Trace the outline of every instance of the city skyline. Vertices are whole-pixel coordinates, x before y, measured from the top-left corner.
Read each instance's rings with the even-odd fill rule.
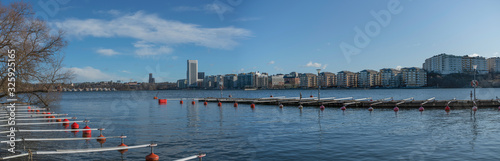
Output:
[[[64,3],[41,3],[35,0],[29,0],[38,16],[47,20],[48,24],[56,28],[65,30],[69,44],[65,51],[65,69],[73,71],[77,76],[75,82],[120,80],[129,81],[148,82],[148,73],[153,73],[157,82],[174,82],[185,77],[183,66],[186,60],[195,59],[200,61],[199,70],[207,75],[244,73],[254,71],[266,71],[269,75],[294,71],[301,73],[314,73],[317,68],[333,72],[346,70],[359,71],[366,69],[374,69],[408,67],[421,67],[426,58],[442,53],[457,55],[480,55],[486,57],[498,56],[500,31],[495,27],[500,25],[500,6],[498,1],[483,1],[479,3],[472,1],[362,1],[319,1],[312,3],[297,1],[240,1],[236,4],[223,1],[178,1],[139,3],[132,1],[111,2],[83,1],[68,1]],[[8,0],[3,2],[7,4],[14,1]]]

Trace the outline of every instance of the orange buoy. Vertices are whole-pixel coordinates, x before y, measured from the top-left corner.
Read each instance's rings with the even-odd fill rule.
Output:
[[[314,95],[310,95],[311,99],[313,96]]]
[[[158,99],[158,97],[154,97],[154,99]]]
[[[153,153],[150,153],[150,154],[146,156],[146,161],[158,161],[159,160],[159,156]]]
[[[56,122],[61,122],[61,119],[56,119]]]
[[[128,151],[128,149],[125,149],[121,150],[117,150],[122,154],[123,154]],[[123,143],[122,142],[119,146],[120,147],[124,147],[122,146],[127,147],[129,147]]]
[[[373,111],[373,107],[369,107],[368,109],[370,112]]]
[[[448,106],[446,106],[445,109],[445,111],[448,111],[446,112],[450,111],[450,107]]]
[[[106,138],[101,138],[97,139],[97,143],[98,141],[101,145],[102,144],[106,142]],[[104,137],[102,134],[98,137]]]
[[[46,114],[46,112],[42,112],[42,114]]]
[[[393,110],[396,112],[400,111],[398,110],[400,109],[396,106]]]
[[[167,104],[167,99],[158,99],[158,103],[161,104]]]
[[[255,104],[253,102],[250,107],[253,108],[255,108]]]
[[[35,111],[38,113],[41,111],[37,110]]]
[[[205,106],[209,104],[205,101],[204,104]]]
[[[273,97],[273,95],[270,95],[270,97]]]
[[[83,133],[91,134],[91,130],[84,130]],[[82,129],[90,129],[90,127],[86,126]]]
[[[344,111],[346,110],[346,107],[344,106],[343,105],[340,109]]]
[[[78,129],[79,127],[79,123],[78,125],[75,121],[71,126],[72,129]]]
[[[222,106],[222,103],[220,102],[218,102],[218,106]]]
[[[50,116],[46,116],[43,118],[50,118]],[[48,112],[46,114],[48,115],[52,113]]]
[[[195,101],[192,101],[192,105],[195,105]]]
[[[29,107],[28,105],[27,109],[31,109],[30,105]]]
[[[82,137],[92,137],[91,134],[92,133],[87,133],[83,132],[82,135]]]
[[[183,104],[183,101],[181,99],[180,104]]]
[[[235,102],[233,106],[236,107],[238,107],[238,103]]]

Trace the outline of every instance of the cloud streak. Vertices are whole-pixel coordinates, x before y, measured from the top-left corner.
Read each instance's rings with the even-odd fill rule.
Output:
[[[321,66],[321,64],[319,63],[314,62],[316,63],[314,63],[311,61],[304,66],[306,67],[313,67],[320,68]],[[326,66],[325,67],[326,69]]]
[[[144,46],[139,48],[141,55],[158,55],[150,52],[168,53],[173,51],[168,46],[183,44],[191,44],[199,46],[217,49],[231,49],[238,45],[237,40],[251,37],[252,33],[248,30],[241,28],[231,27],[233,26],[214,28],[207,28],[194,24],[183,23],[178,21],[163,19],[154,14],[148,14],[142,11],[139,11],[134,13],[124,14],[115,17],[109,20],[103,19],[67,19],[63,21],[52,22],[52,24],[56,27],[67,31],[67,35],[80,38],[88,37],[109,38],[133,38],[139,43],[147,44],[156,46],[156,51],[150,48],[144,49]]]
[[[95,51],[101,55],[110,56],[121,54],[111,49],[98,49],[99,50]]]
[[[120,80],[128,80],[125,78],[103,72],[98,69],[92,68],[94,67],[86,66],[88,67],[80,68],[75,67],[69,68],[63,68],[63,70],[68,71],[70,71],[74,73],[76,77],[76,81],[79,82],[96,82],[101,81]]]

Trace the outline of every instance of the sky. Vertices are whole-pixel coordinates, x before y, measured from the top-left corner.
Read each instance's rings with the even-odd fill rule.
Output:
[[[186,78],[187,60],[198,60],[198,71],[210,75],[217,75],[257,71],[272,74],[296,72],[303,73],[316,73],[316,69],[335,73],[344,70],[357,72],[366,69],[378,70],[384,68],[421,67],[425,59],[441,53],[457,55],[478,55],[488,57],[498,56],[500,49],[500,0],[464,0],[460,1],[450,0],[317,0],[313,1],[299,0],[150,0],[143,1],[123,0],[24,0],[33,6],[37,18],[45,19],[53,29],[61,29],[66,32],[65,37],[69,44],[64,50],[65,58],[65,70],[72,70],[76,76],[74,82],[122,80],[126,82],[131,81],[148,82],[148,73],[152,73],[157,82],[172,82]],[[2,5],[10,3],[15,0],[2,0]]]

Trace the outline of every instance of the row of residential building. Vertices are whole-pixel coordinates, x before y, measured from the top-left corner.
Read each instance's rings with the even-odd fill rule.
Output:
[[[446,54],[442,54],[436,55],[432,57],[425,60],[425,63],[423,63],[423,69],[428,72],[432,72],[442,74],[465,73],[474,73],[474,65],[478,73],[479,74],[496,73],[500,72],[500,57],[492,57],[487,59],[484,57],[478,56],[474,57],[466,56],[458,56]]]
[[[197,88],[216,89],[222,88],[227,89],[243,89],[247,88],[270,89],[293,88],[318,88],[318,82],[320,86],[326,88],[338,87],[343,88],[360,88],[383,87],[421,87],[427,85],[427,73],[422,69],[415,67],[410,68],[403,68],[400,70],[392,69],[388,68],[377,71],[373,70],[364,70],[359,72],[341,71],[336,74],[329,72],[321,72],[319,75],[311,73],[302,73],[292,72],[288,74],[283,74],[269,75],[266,73],[254,72],[235,74],[217,75],[205,76],[204,79],[198,79]],[[194,87],[188,85],[187,79],[182,79],[177,82],[179,88],[183,88]]]

